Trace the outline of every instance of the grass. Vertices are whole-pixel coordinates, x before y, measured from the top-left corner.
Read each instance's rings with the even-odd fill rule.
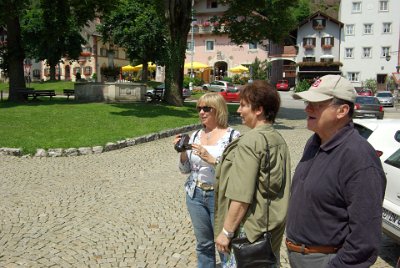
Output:
[[[195,102],[186,102],[182,108],[163,104],[135,103],[112,104],[102,103],[79,103],[69,100],[53,98],[50,102],[47,98],[42,98],[37,101],[20,104],[5,102],[0,102],[1,115],[0,120],[0,147],[22,148],[24,154],[34,154],[37,148],[47,149],[52,148],[75,148],[100,145],[104,146],[108,142],[112,142],[128,138],[132,138],[182,126],[199,123],[198,115],[195,109]],[[230,113],[234,113],[238,105],[228,105]]]
[[[46,97],[40,97],[38,101],[29,101],[24,103],[0,102],[0,147],[22,148],[24,154],[34,154],[37,148],[47,149],[52,148],[75,148],[100,145],[104,146],[108,142],[113,142],[124,139],[137,137],[165,130],[187,125],[199,123],[198,115],[195,106],[195,102],[185,102],[183,107],[177,107],[164,104],[136,103],[121,103],[117,104],[99,103],[82,103],[55,97],[51,101]],[[55,82],[31,83],[31,87],[38,89],[54,89],[62,95],[62,89],[73,88],[73,82]],[[228,105],[229,112],[234,115],[238,105]],[[204,93],[195,91],[191,99],[196,100]],[[0,83],[0,90],[8,90],[8,84]]]
[[[51,90],[49,89],[55,90],[56,94],[58,95],[62,95],[63,93],[63,89],[74,89],[74,82],[70,81],[47,81],[43,82],[33,82],[29,84],[26,84],[26,87],[34,88],[36,90]],[[9,87],[8,83],[0,83],[0,88],[3,92],[8,93],[9,89]]]

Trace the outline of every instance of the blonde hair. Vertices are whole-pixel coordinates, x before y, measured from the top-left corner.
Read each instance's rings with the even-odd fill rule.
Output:
[[[197,102],[196,107],[198,107],[200,103],[206,106],[212,107],[215,110],[216,114],[216,119],[218,127],[223,128],[227,128],[228,126],[228,112],[227,105],[224,99],[221,95],[217,93],[211,92],[212,93],[207,93],[203,95],[199,98]]]

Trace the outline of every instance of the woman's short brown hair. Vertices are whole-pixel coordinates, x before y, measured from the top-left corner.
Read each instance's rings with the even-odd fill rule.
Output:
[[[217,93],[211,92],[212,93],[207,93],[203,95],[198,99],[196,107],[198,107],[200,103],[206,106],[212,107],[215,110],[216,114],[216,119],[218,127],[223,128],[229,127],[228,126],[228,114],[227,105],[224,99],[221,95]]]
[[[242,99],[251,105],[251,108],[253,111],[260,107],[263,107],[265,119],[273,123],[275,122],[275,119],[279,110],[281,101],[279,94],[275,88],[269,83],[265,81],[261,80],[256,80],[251,83],[247,84],[242,90],[240,94],[240,99]]]

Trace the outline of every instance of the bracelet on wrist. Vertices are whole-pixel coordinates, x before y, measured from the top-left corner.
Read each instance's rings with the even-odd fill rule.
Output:
[[[234,232],[230,232],[228,231],[224,228],[223,227],[222,231],[224,235],[228,238],[233,238],[234,236]]]

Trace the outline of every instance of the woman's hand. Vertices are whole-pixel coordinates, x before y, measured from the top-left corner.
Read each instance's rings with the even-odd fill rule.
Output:
[[[198,144],[192,144],[192,149],[194,153],[194,154],[198,155],[201,159],[210,164],[214,164],[216,160],[202,145]]]
[[[180,159],[181,163],[183,163],[187,161],[188,159],[186,152],[187,151],[184,151],[180,153]],[[180,141],[182,134],[179,134],[175,135],[173,142],[174,146]]]

